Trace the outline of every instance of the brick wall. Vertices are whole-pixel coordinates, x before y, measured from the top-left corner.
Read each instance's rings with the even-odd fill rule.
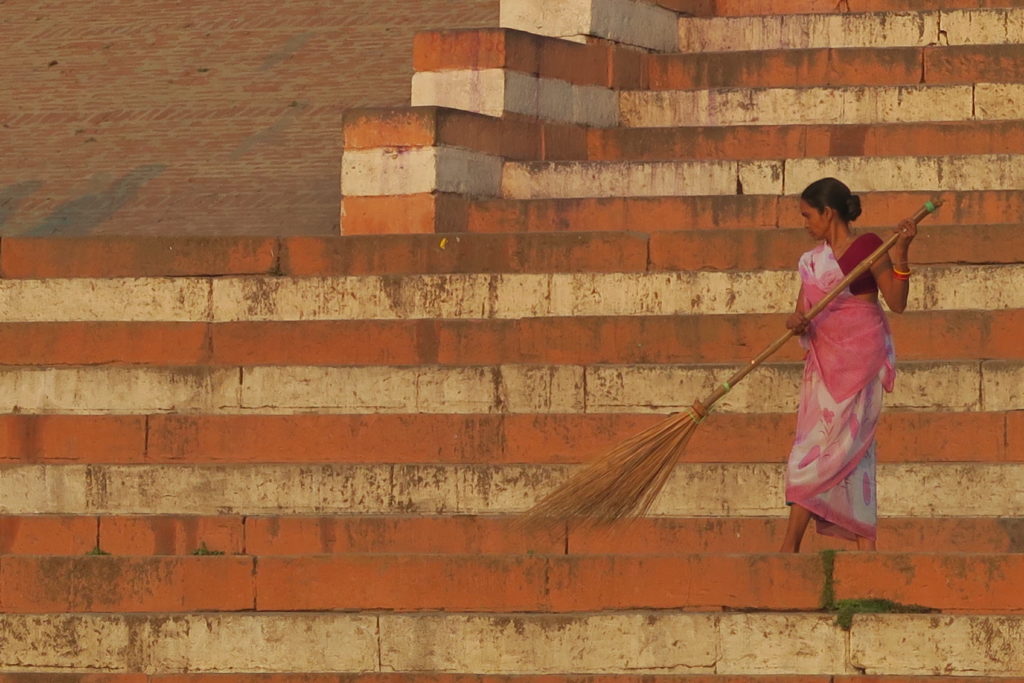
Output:
[[[123,0],[115,5],[89,0],[66,3],[0,0],[0,36],[5,56],[0,81],[0,235],[144,234],[327,234],[337,232],[342,111],[354,106],[407,104],[410,92],[412,37],[417,30],[498,25],[498,0],[254,0],[208,3],[162,0]]]

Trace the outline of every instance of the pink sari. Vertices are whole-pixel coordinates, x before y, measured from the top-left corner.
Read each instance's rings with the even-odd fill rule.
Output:
[[[882,405],[883,390],[892,391],[895,374],[893,346],[886,317],[879,304],[852,295],[848,288],[812,321],[801,341],[807,350],[795,441],[788,462],[786,476],[786,501],[808,509],[814,516],[819,533],[853,539],[859,536],[875,539],[877,519],[875,464],[875,432]],[[812,306],[845,277],[829,245],[824,243],[802,255],[799,264],[805,306]]]

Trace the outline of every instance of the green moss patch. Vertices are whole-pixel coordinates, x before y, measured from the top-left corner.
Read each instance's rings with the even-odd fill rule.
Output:
[[[861,614],[896,613],[927,613],[936,611],[930,608],[912,604],[908,605],[885,599],[872,599],[848,599],[839,601],[833,606],[836,613],[836,623],[845,630],[850,630],[854,615]]]
[[[201,556],[212,556],[225,555],[224,551],[216,550],[212,550],[208,548],[205,542],[202,542],[199,548],[195,549],[192,553],[192,555]]]

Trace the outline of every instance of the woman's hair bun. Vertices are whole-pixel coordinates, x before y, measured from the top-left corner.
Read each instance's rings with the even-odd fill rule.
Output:
[[[847,199],[847,210],[845,218],[849,221],[854,221],[861,215],[862,211],[860,197],[855,194],[851,194]]]
[[[860,200],[859,196],[852,194],[848,186],[837,179],[830,177],[820,179],[807,186],[801,195],[801,199],[820,212],[829,207],[836,211],[843,221],[850,222],[856,220],[862,213]]]

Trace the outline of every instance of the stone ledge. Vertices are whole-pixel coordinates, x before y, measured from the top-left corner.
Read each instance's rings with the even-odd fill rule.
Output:
[[[0,512],[6,515],[271,515],[276,516],[341,515],[350,517],[428,515],[507,515],[524,511],[567,477],[573,468],[553,465],[263,464],[175,465],[0,465]],[[991,518],[1024,517],[1024,464],[901,463],[878,466],[879,508],[887,516],[923,518]],[[712,519],[783,517],[789,512],[784,503],[784,465],[759,463],[685,463],[677,466],[649,514],[654,518],[701,517]]]
[[[979,9],[975,1],[970,9],[940,11],[933,8],[922,12],[919,1],[900,10],[846,13],[803,13],[701,18],[679,17],[679,47],[682,52],[861,47],[911,47],[938,44],[947,45],[1011,44],[1024,42],[1024,9]],[[820,9],[822,3],[814,2]]]
[[[408,672],[498,674],[603,674],[832,675],[855,674],[855,667],[872,675],[964,675],[1019,676],[1024,675],[1023,617],[900,615],[856,616],[849,634],[836,626],[830,614],[675,614],[659,612],[623,612],[573,616],[551,615],[386,614],[220,615],[0,615],[0,637],[4,642],[2,668],[29,674],[60,671],[119,673],[142,671],[152,674],[188,673]],[[239,660],[238,651],[249,653],[244,662]]]
[[[675,51],[678,46],[677,14],[664,8],[628,0],[570,0],[554,3],[544,0],[501,0],[500,27],[583,42],[590,36],[659,51]]]

